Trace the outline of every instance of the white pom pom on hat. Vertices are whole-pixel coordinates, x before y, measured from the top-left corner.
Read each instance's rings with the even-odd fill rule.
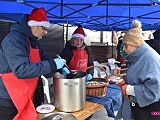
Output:
[[[71,38],[79,37],[83,39],[85,38],[85,33],[82,27],[80,25],[73,33]]]
[[[137,20],[134,20],[132,23],[132,28],[141,28],[142,26],[141,22]]]
[[[33,9],[29,17],[28,18],[28,26],[43,26],[49,28],[50,26],[50,22],[48,21],[46,13],[44,8],[42,6],[41,8],[37,8]]]

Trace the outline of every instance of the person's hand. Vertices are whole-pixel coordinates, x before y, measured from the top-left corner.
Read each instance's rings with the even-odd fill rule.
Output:
[[[67,76],[65,75],[70,74],[70,72],[67,67],[64,67],[62,70],[62,75]]]
[[[121,87],[121,86],[125,84],[125,83],[124,79],[119,79],[116,83],[117,85]]]
[[[127,85],[128,84],[124,84],[120,86],[121,90],[123,95],[127,95],[126,91]]]
[[[121,79],[119,80],[115,83],[119,86],[120,86],[122,93],[129,101],[129,98],[126,92],[127,85],[124,80],[125,79]]]
[[[53,59],[56,64],[57,68],[58,69],[62,69],[64,65],[66,62],[66,60],[64,59],[57,58]]]
[[[92,79],[92,75],[91,74],[87,74],[86,77],[87,82],[88,81]]]
[[[122,84],[124,85],[120,86],[122,93],[129,101],[129,97],[126,92],[127,86],[127,84]]]
[[[114,70],[114,75],[120,75],[120,68],[116,67]]]

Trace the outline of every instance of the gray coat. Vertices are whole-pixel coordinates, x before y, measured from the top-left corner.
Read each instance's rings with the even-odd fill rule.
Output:
[[[128,60],[128,68],[127,73],[124,79],[126,83],[134,86],[134,90],[135,94],[134,101],[138,103],[140,107],[144,107],[149,105],[160,100],[160,55],[155,51],[148,45],[145,43],[142,44],[142,45],[133,52],[131,54],[127,55],[125,59]],[[122,117],[125,119],[123,120],[128,120],[129,117],[131,117],[130,111],[129,100],[128,102],[125,98],[122,105],[122,106],[118,114],[117,113],[117,118]],[[124,111],[128,111],[127,113],[123,114]]]

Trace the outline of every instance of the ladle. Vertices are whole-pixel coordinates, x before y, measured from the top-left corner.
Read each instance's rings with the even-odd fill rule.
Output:
[[[63,64],[68,68],[68,70],[71,72],[67,75],[71,76],[75,76],[77,73],[77,71],[72,71],[66,63]],[[56,57],[62,59],[60,55],[57,54]]]

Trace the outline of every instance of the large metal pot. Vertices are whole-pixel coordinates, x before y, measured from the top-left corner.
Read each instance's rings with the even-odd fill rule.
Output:
[[[54,95],[55,107],[60,110],[66,112],[72,112],[80,110],[85,107],[86,97],[86,73],[81,71],[77,71],[76,75],[72,78],[66,79],[68,78],[63,78],[61,74],[56,73],[54,77]]]
[[[77,120],[77,118],[76,117],[69,113],[61,112],[54,112],[56,113],[51,113],[47,114],[39,119],[40,120]]]

